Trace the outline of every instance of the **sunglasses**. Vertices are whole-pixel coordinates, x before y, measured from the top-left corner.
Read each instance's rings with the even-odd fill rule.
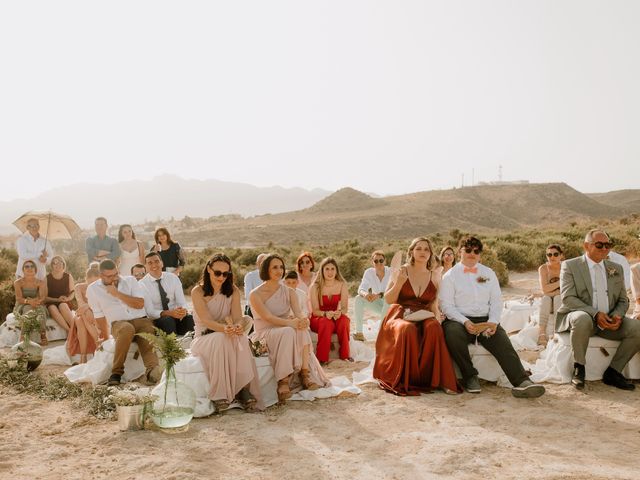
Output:
[[[385,259],[379,259],[375,260],[374,258],[373,263],[376,264],[383,264],[385,263]]]
[[[213,270],[213,273],[215,277],[219,277],[221,276],[226,279],[230,274],[230,272],[228,271]]]
[[[558,252],[548,252],[547,251],[546,256],[550,258],[553,257],[557,257],[561,254]]]
[[[471,254],[472,253],[476,255],[479,255],[482,251],[481,249],[475,248],[465,247],[464,250],[467,254]]]
[[[611,242],[601,242],[597,241],[599,242],[589,242],[592,244],[598,249],[610,249],[615,245]]]
[[[24,264],[23,267],[25,269],[34,269],[36,268],[35,265],[31,264]]]
[[[27,228],[39,228],[39,225],[35,224],[29,224],[28,223]]]

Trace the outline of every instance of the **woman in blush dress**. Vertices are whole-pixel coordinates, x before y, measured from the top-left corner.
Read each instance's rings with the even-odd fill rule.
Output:
[[[47,288],[47,296],[45,303],[51,317],[68,333],[73,320],[74,315],[71,309],[71,302],[74,297],[74,280],[72,275],[66,271],[66,261],[60,256],[53,256],[51,263],[51,272],[46,276]]]
[[[260,277],[264,282],[250,293],[251,310],[254,314],[255,332],[252,338],[266,343],[271,361],[278,384],[277,390],[279,401],[284,403],[291,395],[291,390],[297,387],[297,374],[304,389],[313,390],[330,383],[312,350],[312,343],[309,331],[309,320],[303,317],[298,304],[298,297],[295,291],[281,283],[285,273],[285,266],[283,258],[276,254],[269,254],[262,263],[260,269]],[[289,315],[293,312],[293,318]]]
[[[423,236],[412,240],[408,250],[408,263],[401,267],[392,277],[385,293],[385,301],[391,306],[383,321],[376,342],[376,356],[373,375],[379,382],[381,388],[396,395],[417,395],[439,388],[450,394],[460,393],[452,361],[445,342],[443,330],[439,321],[441,317],[437,302],[437,294],[441,278],[433,271],[436,261],[430,241]],[[404,320],[413,313],[413,320]]]
[[[66,344],[67,351],[70,357],[80,354],[80,363],[87,363],[87,354],[93,354],[99,345],[104,341],[109,338],[109,331],[106,319],[99,325],[97,324],[92,311],[88,304],[86,293],[87,287],[92,283],[100,278],[99,266],[98,262],[92,262],[87,271],[85,277],[85,282],[77,283],[75,287],[76,298],[78,306],[70,328]]]
[[[350,356],[350,319],[347,315],[349,294],[346,282],[339,272],[339,268],[334,258],[324,258],[319,267],[319,272],[309,294],[312,307],[312,315],[310,319],[311,330],[318,334],[318,339],[316,355],[322,365],[329,363],[329,353],[333,333],[337,334],[340,346],[339,355],[341,360],[354,361]]]
[[[560,274],[561,264],[564,259],[563,251],[559,244],[551,244],[546,249],[546,254],[547,262],[541,265],[538,270],[540,287],[542,291],[543,295],[540,306],[539,315],[539,331],[537,345],[546,346],[548,342],[547,329],[549,319],[551,315],[556,313],[561,304],[560,287]]]
[[[297,259],[297,268],[299,284],[298,283],[298,288],[308,294],[309,291],[315,279],[315,262],[310,252],[302,252]]]
[[[154,234],[155,243],[151,250],[151,251],[159,253],[163,262],[163,271],[167,271],[175,274],[179,276],[185,264],[184,252],[179,243],[173,241],[169,232],[165,227],[159,227]]]
[[[207,374],[211,386],[209,397],[214,403],[217,413],[226,409],[236,398],[247,412],[263,408],[260,391],[259,378],[247,335],[252,325],[251,317],[243,316],[240,304],[240,290],[234,285],[230,259],[222,253],[217,253],[210,258],[204,268],[199,282],[192,290],[196,336],[191,345],[191,352],[200,359]]]
[[[145,250],[142,242],[138,241],[132,228],[131,225],[125,224],[120,226],[118,234],[118,240],[121,251],[120,261],[118,269],[120,274],[124,276],[132,275],[132,267],[138,264],[145,264],[144,260]]]

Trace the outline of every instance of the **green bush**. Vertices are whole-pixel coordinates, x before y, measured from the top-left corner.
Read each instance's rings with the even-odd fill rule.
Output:
[[[205,264],[201,266],[191,264],[187,264],[183,269],[180,276],[181,281],[185,292],[190,293],[191,289],[197,284]]]
[[[11,248],[2,248],[0,251],[0,258],[4,258],[8,260],[14,264],[15,265],[17,265],[18,259],[18,254],[16,250]]]
[[[0,324],[4,323],[7,315],[12,312],[15,305],[15,293],[13,283],[11,280],[6,280],[0,283]]]
[[[3,257],[5,256],[0,256],[0,282],[2,282],[13,279],[16,270],[17,262],[13,263],[10,259]]]
[[[365,269],[366,268],[365,263],[359,256],[351,252],[340,258],[336,259],[340,269],[340,272],[347,282],[360,280]]]
[[[495,273],[498,279],[499,283],[501,287],[508,285],[509,279],[508,269],[506,265],[503,261],[499,260],[495,252],[491,249],[485,248],[482,253],[481,262],[484,265],[492,269]]]

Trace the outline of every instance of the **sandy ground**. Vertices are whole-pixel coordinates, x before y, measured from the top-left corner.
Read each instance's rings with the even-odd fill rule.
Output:
[[[66,402],[48,402],[24,395],[15,395],[10,388],[0,386],[0,479],[198,479],[202,478],[301,479],[495,479],[638,479],[640,468],[640,392],[621,392],[597,382],[589,382],[585,392],[578,392],[568,385],[548,385],[547,395],[535,400],[516,400],[508,390],[484,383],[481,395],[464,394],[453,397],[438,393],[408,398],[389,395],[372,384],[362,386],[362,395],[350,398],[337,398],[312,402],[293,402],[257,414],[231,413],[193,420],[187,432],[172,434],[157,431],[119,432],[116,421],[97,420]],[[520,296],[536,289],[535,273],[513,275],[511,288],[505,290],[505,296]],[[330,376],[349,375],[367,365],[333,361],[326,370]],[[46,367],[43,371],[61,372],[63,367]]]

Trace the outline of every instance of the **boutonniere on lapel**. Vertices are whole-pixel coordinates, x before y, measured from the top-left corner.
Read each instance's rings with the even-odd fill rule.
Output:
[[[481,284],[486,283],[490,280],[488,277],[480,276],[478,276],[476,281]]]
[[[618,270],[612,267],[608,267],[610,268],[607,268],[607,275],[609,278],[614,277],[618,275]]]

